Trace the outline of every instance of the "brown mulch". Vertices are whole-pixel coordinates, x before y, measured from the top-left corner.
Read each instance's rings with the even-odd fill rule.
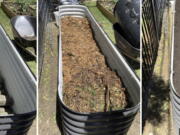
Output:
[[[62,40],[63,62],[63,100],[68,107],[75,111],[82,112],[104,112],[108,111],[117,110],[127,107],[127,97],[125,93],[126,89],[123,86],[121,80],[114,71],[109,68],[106,63],[105,58],[100,51],[93,37],[92,31],[89,23],[86,18],[68,17],[64,17],[62,20],[62,24],[61,28],[62,34]]]

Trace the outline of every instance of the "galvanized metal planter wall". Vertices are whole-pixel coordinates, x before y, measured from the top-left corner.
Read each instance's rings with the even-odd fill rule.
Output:
[[[102,52],[105,56],[108,63],[112,70],[117,71],[118,75],[121,76],[125,86],[128,90],[129,98],[132,103],[131,107],[117,111],[108,112],[90,113],[81,113],[71,110],[64,104],[63,99],[63,87],[62,64],[62,55],[61,32],[60,30],[59,37],[59,73],[58,96],[58,108],[57,112],[58,112],[60,116],[59,121],[64,135],[83,135],[81,134],[87,135],[91,134],[96,135],[107,135],[111,134],[115,135],[122,135],[126,134],[139,108],[140,94],[140,82],[136,76],[117,49],[113,44],[106,34],[99,25],[91,14],[89,10],[84,6],[76,5],[66,5],[58,7],[59,11],[55,12],[56,21],[59,28],[61,30],[61,18],[65,16],[87,17],[90,23],[96,40]]]
[[[170,87],[171,91],[170,95],[172,107],[173,114],[174,124],[173,124],[177,135],[179,135],[180,131],[180,95],[178,93],[176,88],[175,87],[173,79],[174,79],[174,58],[175,60],[174,55],[175,57],[174,53],[175,55],[174,47],[175,49],[174,40],[175,31],[174,33],[175,26],[174,28],[175,22],[176,17],[175,19],[174,15],[175,17],[175,0],[172,0],[170,3],[173,8],[174,16],[173,14],[173,21],[172,30],[173,28],[172,37],[172,45],[171,60],[171,68],[170,83]],[[176,15],[178,13],[177,11]],[[179,43],[178,44],[179,46]]]
[[[35,117],[36,113],[36,82],[34,77],[21,57],[1,26],[0,27],[0,76],[1,76],[5,86],[5,89],[10,97],[12,98],[13,102],[12,106],[13,114],[5,115],[0,115],[0,135],[25,135],[29,129]]]

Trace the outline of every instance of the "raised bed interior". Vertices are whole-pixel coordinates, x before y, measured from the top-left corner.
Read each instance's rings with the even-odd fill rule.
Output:
[[[87,18],[73,17],[63,17],[61,22],[62,40],[63,67],[63,80],[64,84],[63,91],[63,99],[66,105],[70,108],[75,111],[82,112],[100,112],[117,110],[122,109],[126,107],[128,103],[128,98],[125,91],[126,91],[121,80],[116,73],[110,69],[106,63],[105,57],[101,52],[94,38],[92,32],[91,27]]]

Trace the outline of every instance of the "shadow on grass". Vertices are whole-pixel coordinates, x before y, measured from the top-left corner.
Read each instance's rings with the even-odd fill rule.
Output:
[[[153,76],[153,78],[150,83],[151,83],[149,92],[149,96],[147,110],[145,121],[143,121],[143,123],[148,122],[155,126],[157,126],[162,123],[165,119],[166,114],[169,110],[169,99],[170,101],[169,94],[169,85],[163,81],[163,79],[161,77]]]

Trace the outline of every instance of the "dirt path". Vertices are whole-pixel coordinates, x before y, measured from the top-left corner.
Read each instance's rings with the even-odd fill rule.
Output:
[[[42,73],[40,78],[41,78],[39,85],[39,131],[39,135],[60,135],[60,132],[58,126],[57,128],[56,119],[56,105],[57,85],[57,67],[58,47],[58,28],[55,24],[55,22],[52,22],[47,25],[45,49],[44,52],[44,59]]]

